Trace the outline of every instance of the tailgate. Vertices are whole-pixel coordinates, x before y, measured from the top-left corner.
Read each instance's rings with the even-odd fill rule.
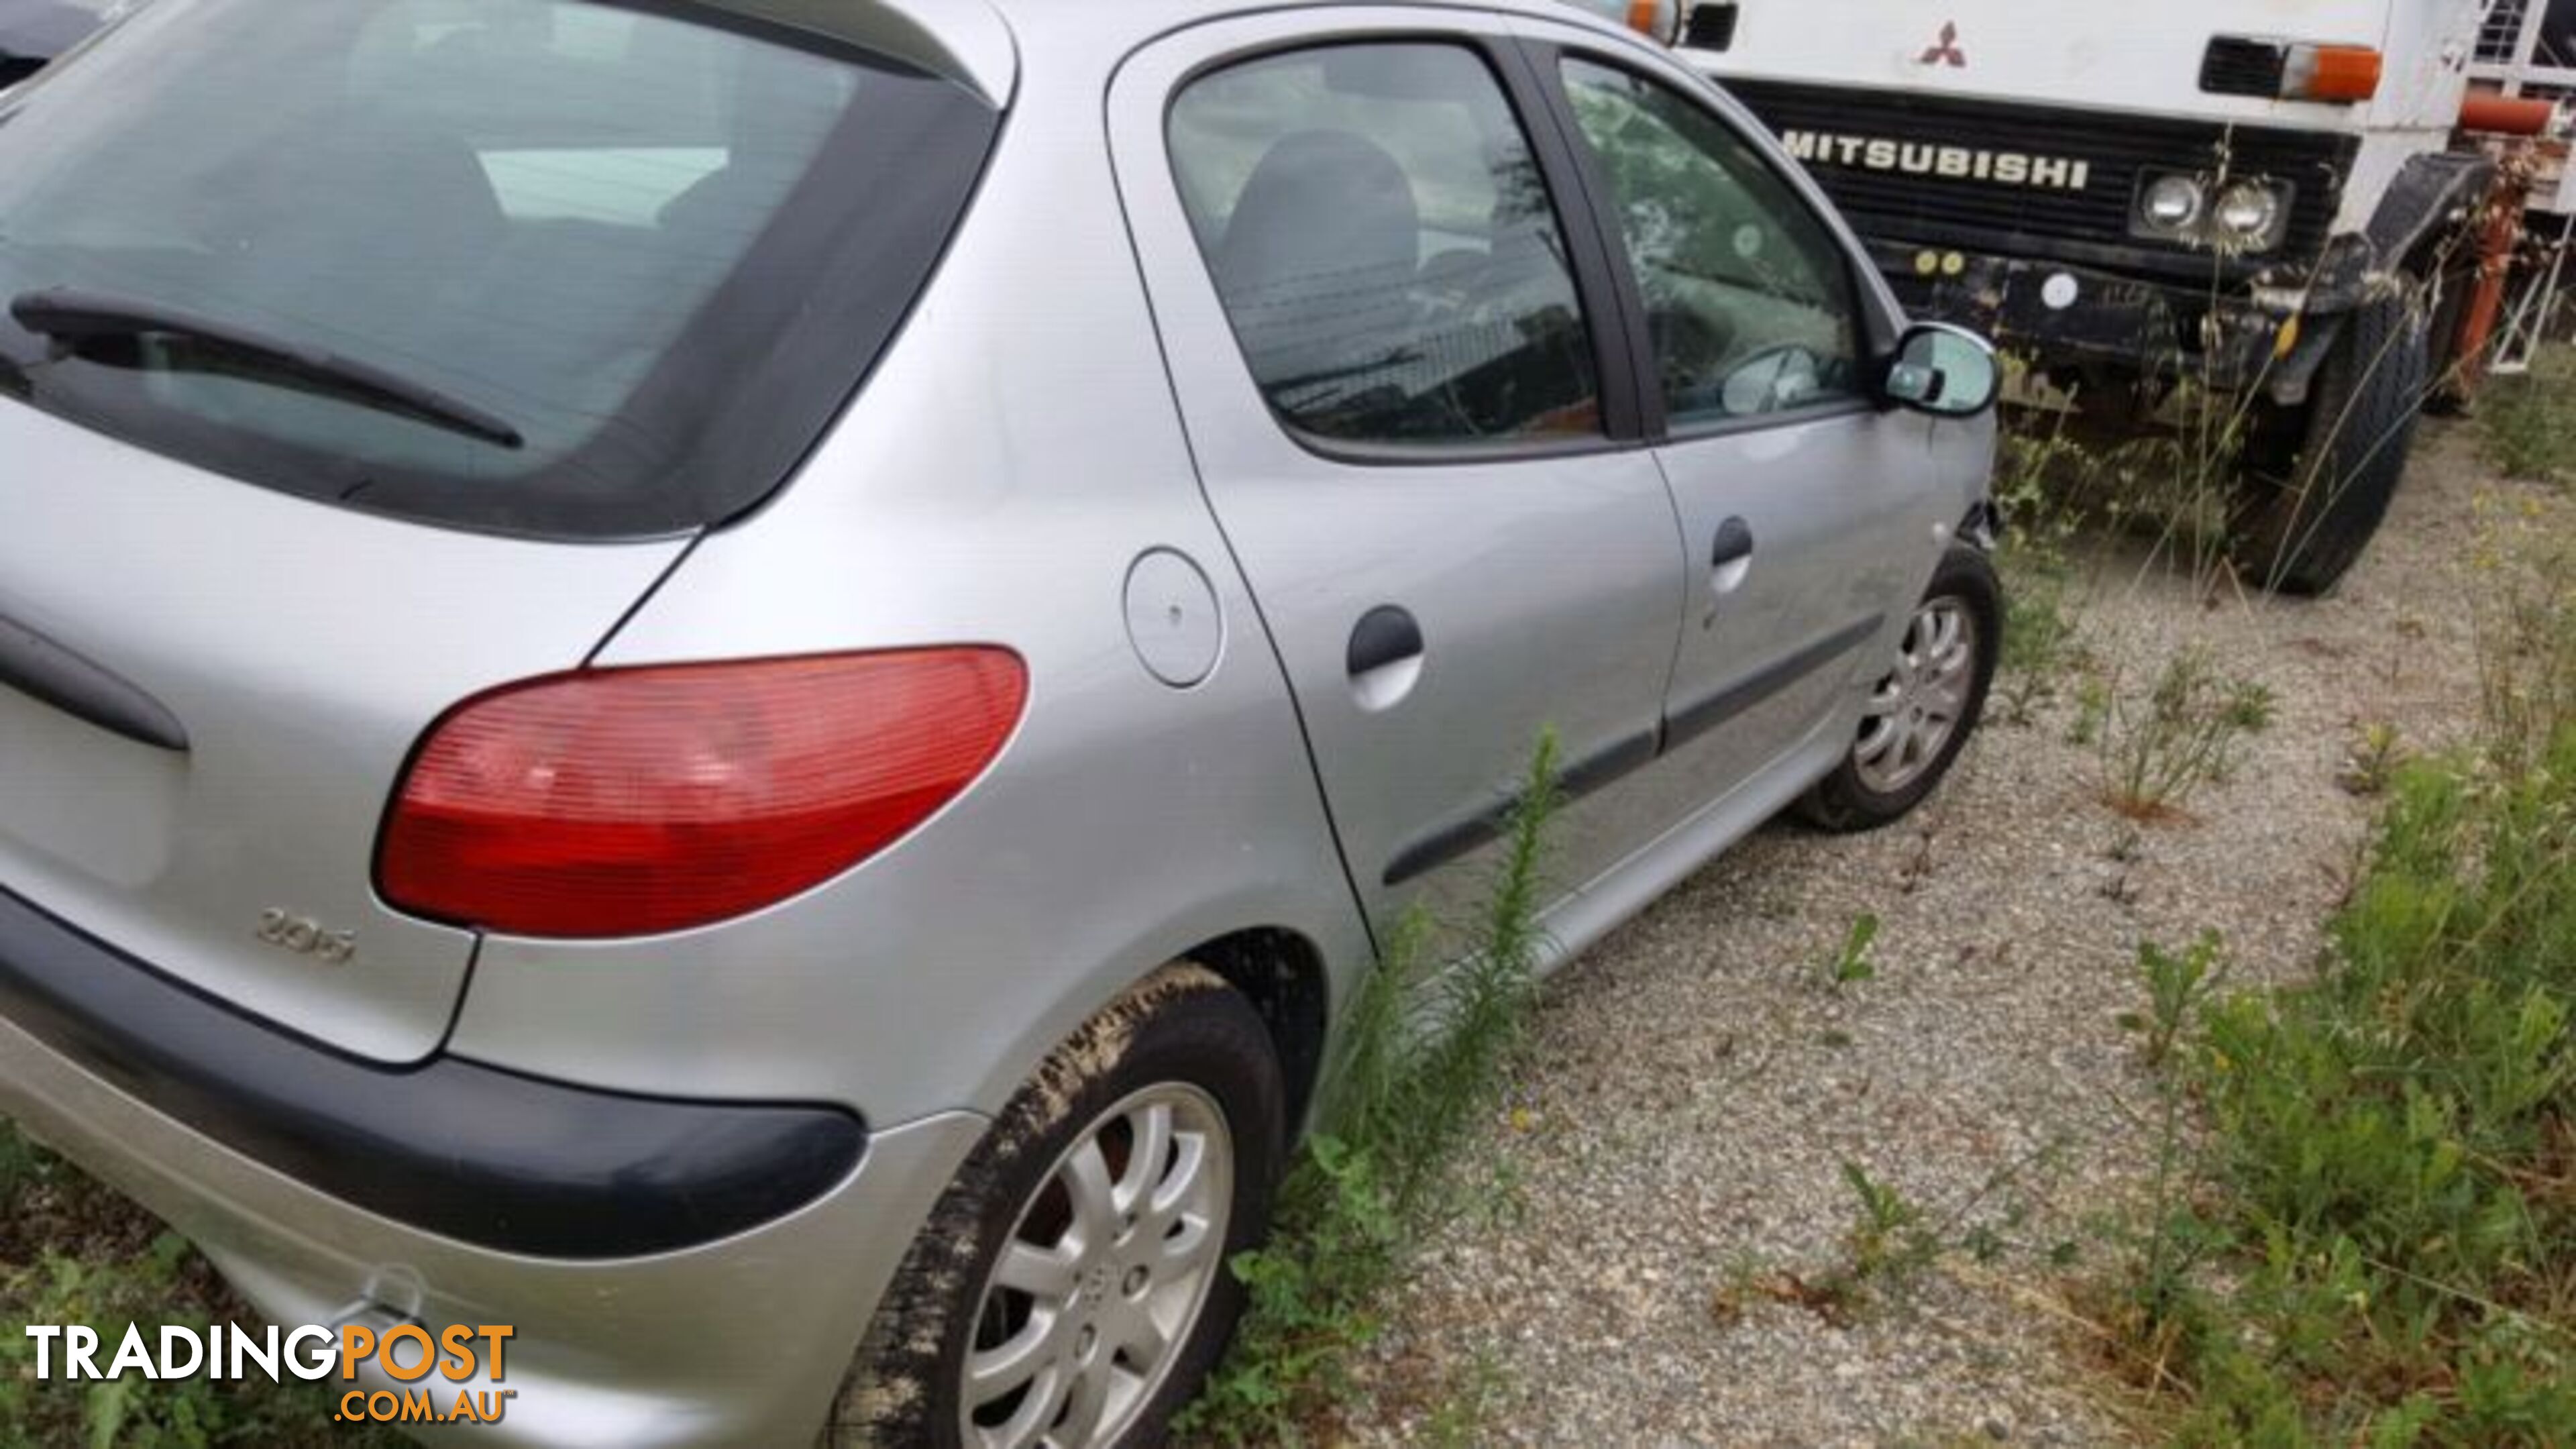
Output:
[[[681,542],[570,545],[515,541],[393,521],[232,483],[0,399],[0,633],[49,654],[56,688],[0,687],[0,888],[229,1004],[365,1058],[402,1062],[428,1055],[445,1035],[472,959],[473,935],[390,912],[371,888],[371,857],[382,812],[414,742],[447,706],[495,684],[577,666],[680,554]],[[185,734],[183,749],[143,742],[63,707],[66,670],[79,687],[149,704]]]

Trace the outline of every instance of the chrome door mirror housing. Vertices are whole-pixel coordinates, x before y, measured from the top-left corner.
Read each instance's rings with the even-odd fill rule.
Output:
[[[1995,349],[1986,339],[1964,328],[1942,323],[1919,323],[1907,328],[1887,362],[1879,386],[1885,402],[1937,417],[1963,419],[1978,416],[1996,405],[2003,374]]]

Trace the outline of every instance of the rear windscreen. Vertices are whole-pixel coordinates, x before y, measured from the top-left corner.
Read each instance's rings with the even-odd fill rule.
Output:
[[[413,519],[536,536],[615,537],[685,532],[745,511],[780,485],[856,388],[924,283],[974,184],[998,117],[967,90],[882,58],[732,19],[717,6],[548,0],[156,0],[91,52],[0,101],[0,394],[242,481]]]

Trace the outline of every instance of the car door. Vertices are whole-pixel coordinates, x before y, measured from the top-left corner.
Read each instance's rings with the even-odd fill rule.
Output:
[[[1553,127],[1527,125],[1536,100],[1495,19],[1466,13],[1355,7],[1218,22],[1180,33],[1133,57],[1114,86],[1111,124],[1122,190],[1206,494],[1257,600],[1268,635],[1239,634],[1243,649],[1274,649],[1295,698],[1355,889],[1377,922],[1416,902],[1444,916],[1481,897],[1511,801],[1544,729],[1557,734],[1567,803],[1551,841],[1549,882],[1560,896],[1594,878],[1671,822],[1674,803],[1639,772],[1654,760],[1685,585],[1676,521],[1656,459],[1640,443],[1597,228],[1566,223],[1540,141],[1563,146]]]
[[[1810,771],[1820,756],[1819,730],[1851,728],[1853,705],[1881,675],[1956,516],[1928,418],[1885,410],[1876,397],[1875,372],[1898,320],[1856,247],[1763,133],[1695,76],[1640,55],[1566,39],[1554,25],[1528,23],[1532,59],[1548,77],[1606,228],[1648,380],[1641,401],[1679,512],[1692,577],[1668,704],[1665,747],[1676,787],[1713,798],[1777,770]]]

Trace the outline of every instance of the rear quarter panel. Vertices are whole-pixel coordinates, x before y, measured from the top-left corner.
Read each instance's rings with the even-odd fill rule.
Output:
[[[762,515],[709,538],[600,656],[609,665],[964,642],[1006,644],[1028,661],[1032,694],[1023,726],[989,776],[907,840],[821,889],[748,919],[680,935],[596,945],[493,939],[484,946],[452,1047],[475,1059],[632,1091],[843,1101],[884,1125],[952,1108],[997,1112],[1046,1052],[1127,985],[1189,947],[1238,928],[1280,926],[1308,938],[1344,982],[1370,955],[1275,657],[1196,485],[1109,171],[1100,110],[1113,40],[1064,23],[1035,54],[980,197],[904,335],[802,477]],[[1215,585],[1227,630],[1215,675],[1186,692],[1150,678],[1125,637],[1121,589],[1136,556],[1158,546],[1185,552]]]

